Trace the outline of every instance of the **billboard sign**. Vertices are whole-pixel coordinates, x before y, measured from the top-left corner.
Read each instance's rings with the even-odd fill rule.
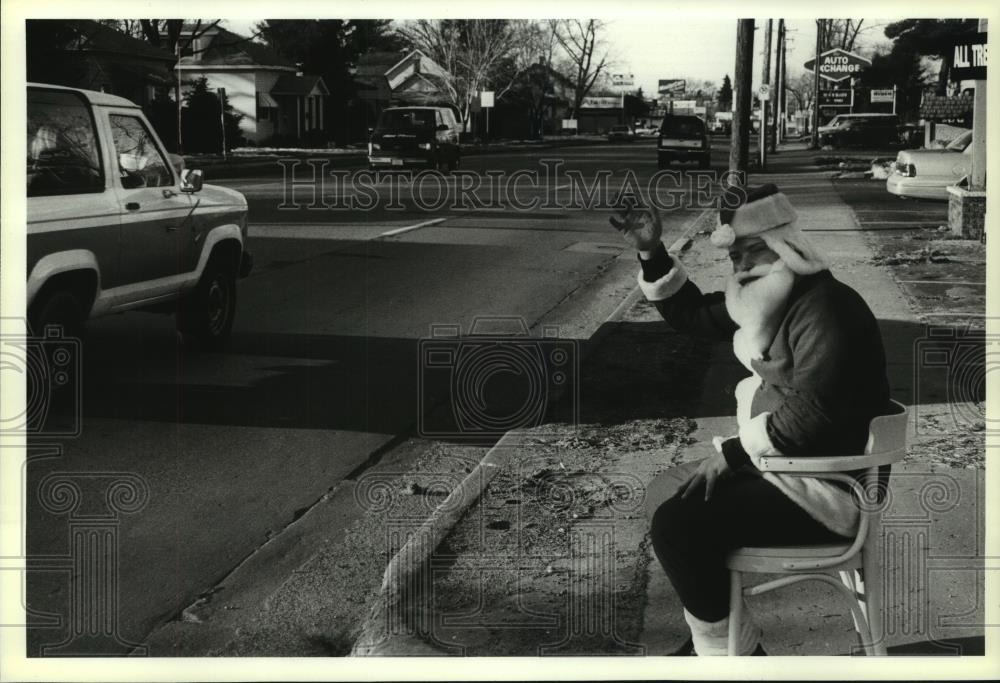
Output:
[[[867,67],[871,65],[871,61],[858,55],[839,48],[826,51],[820,55],[818,72],[821,77],[832,82],[839,82],[857,76]],[[817,71],[814,67],[816,60],[805,61],[804,67],[811,71]]]
[[[675,95],[683,93],[686,88],[686,79],[660,79],[658,82],[658,89],[657,91],[659,95]]]

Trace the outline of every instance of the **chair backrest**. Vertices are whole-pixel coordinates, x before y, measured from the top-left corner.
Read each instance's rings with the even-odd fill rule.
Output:
[[[870,455],[879,454],[898,453],[900,460],[905,454],[907,439],[907,427],[909,414],[907,408],[898,402],[894,400],[890,402],[897,412],[886,415],[876,417],[871,421],[869,429],[870,434],[865,453]]]

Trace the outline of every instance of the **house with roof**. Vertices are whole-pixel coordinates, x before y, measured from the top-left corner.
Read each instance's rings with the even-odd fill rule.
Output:
[[[359,57],[354,75],[360,100],[370,103],[371,111],[375,113],[388,106],[445,104],[447,99],[442,88],[442,81],[448,77],[448,72],[418,49],[399,52],[369,52]]]
[[[25,22],[25,43],[27,55],[27,80],[105,92],[124,97],[145,108],[153,101],[156,91],[173,85],[175,56],[167,51],[93,20],[83,19],[33,19]]]
[[[211,90],[224,89],[226,97],[236,113],[243,116],[240,126],[246,138],[256,143],[265,143],[276,136],[297,140],[326,140],[324,125],[325,99],[330,93],[321,76],[302,74],[297,65],[266,46],[217,26],[205,28],[185,25],[181,35],[187,39],[176,68],[187,90],[198,78],[205,77]]]

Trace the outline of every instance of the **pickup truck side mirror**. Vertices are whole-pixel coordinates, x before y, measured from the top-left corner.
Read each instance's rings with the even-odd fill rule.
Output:
[[[437,131],[441,132],[450,130],[449,126],[445,124],[441,124],[436,127]]]
[[[180,188],[182,192],[189,193],[196,193],[202,190],[203,184],[203,171],[199,169],[195,170],[191,169],[183,169],[181,173],[181,181]]]

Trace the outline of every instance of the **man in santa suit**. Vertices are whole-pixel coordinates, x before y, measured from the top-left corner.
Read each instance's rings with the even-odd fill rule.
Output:
[[[689,278],[681,263],[663,249],[661,221],[655,210],[626,210],[610,221],[640,253],[640,290],[677,332],[732,342],[737,359],[752,373],[736,387],[737,435],[714,438],[715,453],[702,461],[690,479],[655,512],[651,529],[654,551],[683,603],[694,654],[725,655],[728,647],[729,578],[724,559],[730,551],[743,546],[811,544],[842,541],[856,532],[859,512],[849,488],[838,482],[758,471],[754,463],[765,454],[798,457],[858,454],[865,451],[872,418],[891,412],[884,349],[876,319],[862,297],[832,275],[825,260],[796,224],[796,213],[786,196],[772,184],[755,188],[730,188],[721,196],[718,226],[710,237],[715,246],[727,249],[734,268],[724,292],[702,293]],[[738,650],[742,654],[761,654],[760,629],[746,612]]]

